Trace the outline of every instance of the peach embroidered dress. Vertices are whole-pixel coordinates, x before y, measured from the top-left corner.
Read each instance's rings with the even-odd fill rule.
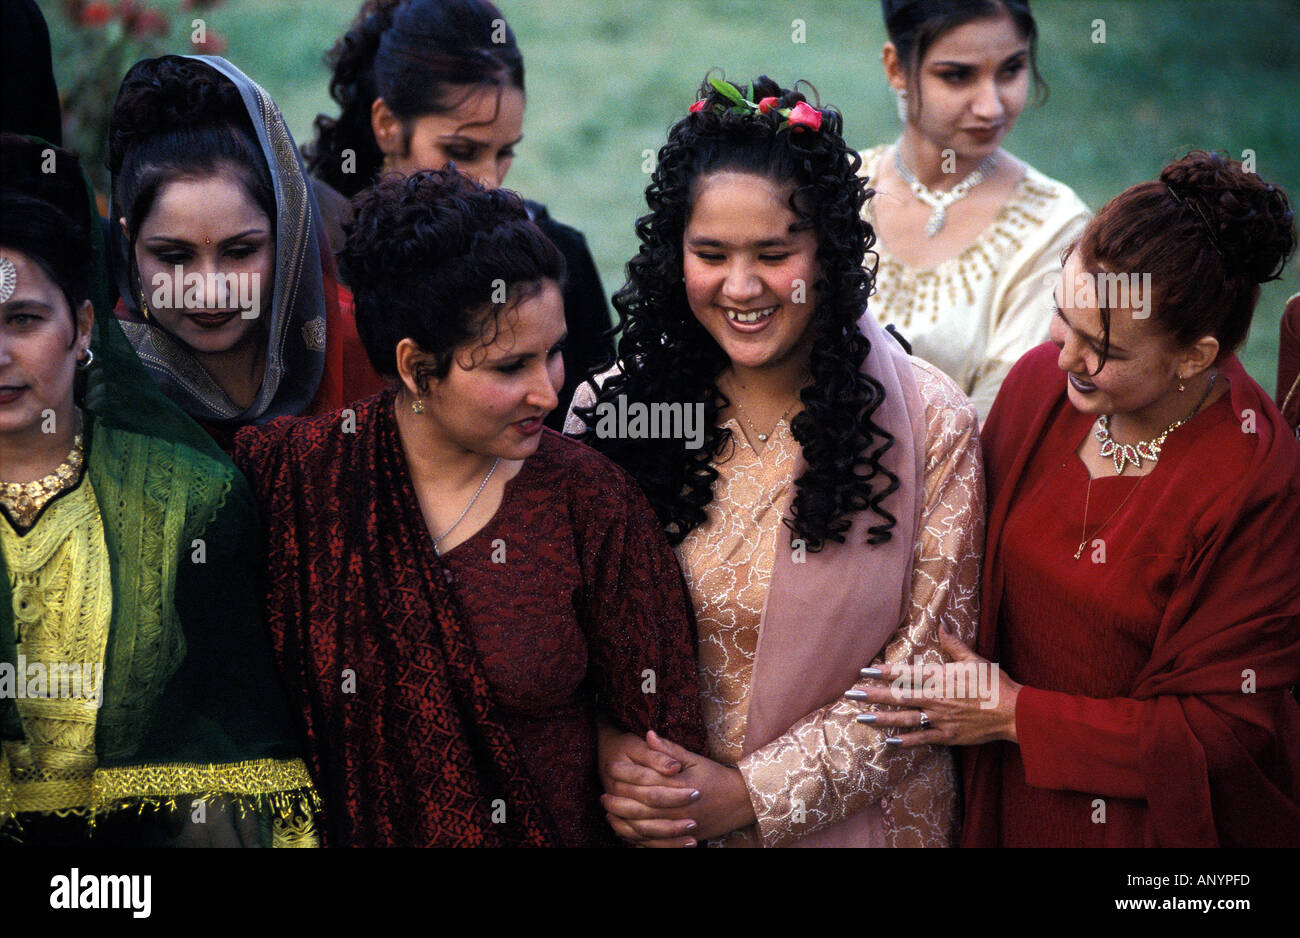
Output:
[[[714,465],[719,474],[705,520],[677,548],[697,618],[701,699],[712,758],[741,770],[758,823],[712,842],[720,846],[954,846],[960,825],[952,753],[942,746],[900,750],[885,745],[885,732],[855,722],[864,707],[839,696],[854,678],[825,680],[825,672],[854,675],[866,660],[845,660],[828,647],[796,648],[790,642],[787,608],[786,645],[767,647],[766,686],[771,688],[773,669],[793,669],[783,680],[818,684],[811,698],[820,701],[791,724],[778,714],[792,712],[779,693],[755,702],[756,670],[764,622],[772,619],[769,597],[776,569],[784,564],[785,601],[801,590],[790,574],[788,530],[780,520],[790,504],[801,449],[785,421],[779,423],[760,452],[754,451],[733,419],[733,445]],[[875,630],[886,637],[875,660],[940,662],[939,629],[942,623],[970,643],[976,632],[984,525],[984,485],[976,416],[962,392],[934,366],[899,353],[915,384],[923,414],[913,417],[920,480],[909,583],[898,585],[906,611],[893,626],[864,622],[861,631]],[[833,544],[845,561],[834,565],[845,594],[853,593],[854,562],[872,563],[875,555]],[[826,596],[797,614],[835,619],[835,597]],[[589,406],[595,400],[589,385],[582,385],[573,406]],[[582,432],[582,422],[570,413],[567,432]],[[774,721],[787,729],[768,732]]]

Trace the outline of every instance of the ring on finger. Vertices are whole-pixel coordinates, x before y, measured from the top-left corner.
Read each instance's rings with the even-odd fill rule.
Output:
[[[923,710],[920,714],[919,728],[923,730],[929,729],[931,726],[931,722],[927,715]]]

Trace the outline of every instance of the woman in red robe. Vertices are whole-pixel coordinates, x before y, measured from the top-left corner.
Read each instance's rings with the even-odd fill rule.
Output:
[[[1294,845],[1300,842],[1300,710],[1290,690],[1300,678],[1300,450],[1272,401],[1232,355],[1246,335],[1261,283],[1277,276],[1296,244],[1293,216],[1284,193],[1229,160],[1194,152],[1106,205],[1073,248],[1057,290],[1051,342],[1028,353],[1008,376],[983,432],[990,509],[978,655],[952,640],[945,679],[967,670],[965,686],[904,669],[887,669],[873,698],[902,705],[888,719],[907,744],[983,745],[966,752],[965,846],[1173,846]]]
[[[597,730],[680,735],[702,746],[691,611],[680,571],[647,501],[629,476],[597,453],[542,426],[563,382],[563,256],[529,219],[521,199],[506,190],[486,191],[451,168],[383,181],[360,197],[342,263],[356,296],[358,329],[376,370],[396,387],[331,415],[246,428],[236,436],[235,458],[255,488],[269,527],[268,615],[279,665],[305,725],[309,765],[324,800],[326,845],[383,846],[612,845],[600,806],[596,759]]]

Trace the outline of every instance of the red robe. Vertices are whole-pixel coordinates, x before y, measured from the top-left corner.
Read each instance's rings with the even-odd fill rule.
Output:
[[[1076,562],[1087,474],[1074,451],[1094,420],[1069,405],[1055,347],[1048,343],[1028,353],[1008,375],[983,431],[990,511],[978,652],[989,660],[1015,663],[1040,683],[1008,666],[1007,674],[1024,684],[1015,713],[1019,745],[995,743],[965,751],[966,809],[963,845],[1300,845],[1300,709],[1289,690],[1300,678],[1300,450],[1274,405],[1233,356],[1220,364],[1230,392],[1168,438],[1158,466],[1120,507],[1134,482],[1124,478],[1094,480],[1085,554]],[[1097,538],[1105,541],[1105,565],[1093,561]]]

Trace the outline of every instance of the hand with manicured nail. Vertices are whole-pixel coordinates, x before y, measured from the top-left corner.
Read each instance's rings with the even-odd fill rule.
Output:
[[[617,760],[608,765],[609,782],[602,800],[611,826],[620,837],[645,846],[658,847],[692,846],[698,841],[715,837],[754,823],[755,818],[746,787],[738,770],[691,752],[651,732],[647,734],[644,744],[650,753],[631,747],[632,760]],[[682,766],[674,775],[667,775],[644,764],[656,758],[669,760]]]
[[[949,661],[941,665],[885,664],[863,671],[864,683],[844,693],[845,698],[880,708],[859,716],[857,721],[887,734],[887,743],[902,747],[926,745],[974,745],[997,740],[1017,742],[1015,723],[1016,700],[1021,687],[995,664],[982,658],[950,632],[940,630],[940,644]],[[929,727],[922,726],[922,715]]]

